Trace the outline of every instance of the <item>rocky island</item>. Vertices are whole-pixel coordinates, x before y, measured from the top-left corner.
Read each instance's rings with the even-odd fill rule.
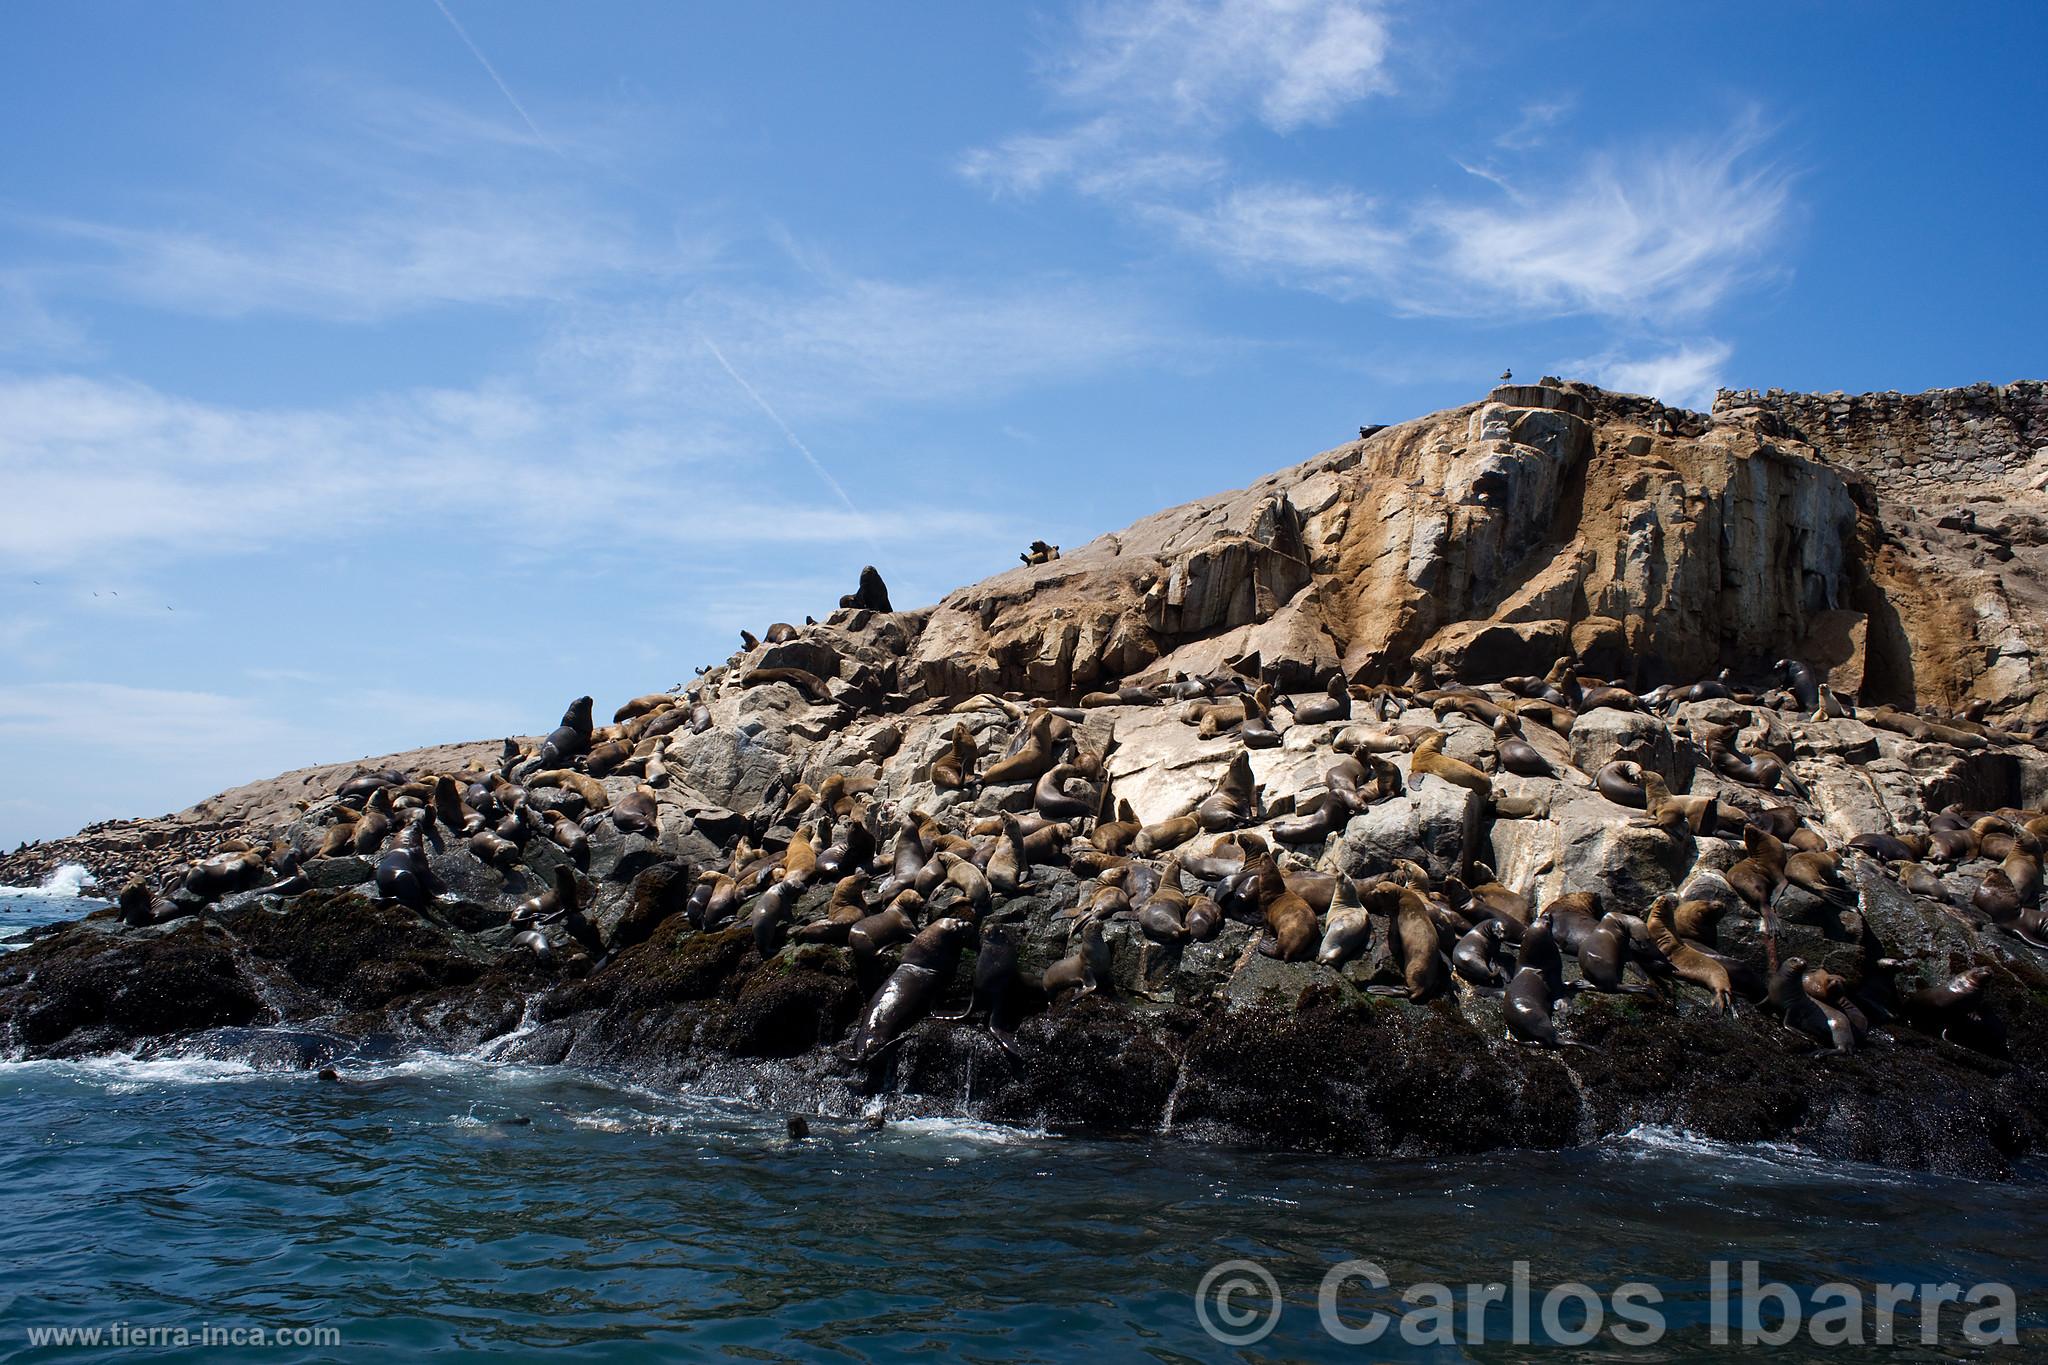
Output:
[[[896,610],[874,570],[823,621],[771,625],[724,664],[599,716],[579,697],[551,732],[306,770],[223,794],[173,818],[103,825],[4,859],[13,883],[80,861],[122,900],[0,959],[0,1045],[17,1058],[239,1049],[310,1068],[428,1048],[589,1067],[801,1112],[967,1113],[991,1121],[1382,1155],[1576,1144],[1647,1122],[1733,1141],[1784,1139],[1841,1158],[1996,1176],[2048,1138],[2048,931],[2039,897],[2048,803],[2048,384],[1857,396],[1724,391],[1707,415],[1551,379],[1362,436],[1241,490],[1176,507],[1069,551],[1038,543],[1020,565],[918,610]]]

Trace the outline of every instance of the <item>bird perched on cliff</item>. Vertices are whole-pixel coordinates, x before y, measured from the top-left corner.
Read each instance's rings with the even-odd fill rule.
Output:
[[[1499,382],[1504,383],[1511,381],[1513,377],[1511,368],[1509,369],[1504,369],[1499,378]]]

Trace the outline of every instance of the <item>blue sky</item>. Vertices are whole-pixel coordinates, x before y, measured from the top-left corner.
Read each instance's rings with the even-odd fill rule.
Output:
[[[1241,484],[1379,423],[1474,399],[1500,370],[1562,373],[1704,406],[1716,385],[1905,390],[2045,374],[2042,7],[1368,4],[1365,0],[1113,0],[1080,6],[386,3],[335,6],[95,2],[0,9],[0,611],[0,843],[67,832],[90,819],[167,812],[241,779],[433,741],[544,730],[580,691],[610,706],[726,656],[740,627],[825,613],[871,561],[907,606],[1006,567],[1033,537],[1072,546],[1170,503]]]

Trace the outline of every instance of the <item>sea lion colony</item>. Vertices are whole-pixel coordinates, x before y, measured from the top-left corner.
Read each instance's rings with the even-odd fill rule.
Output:
[[[1621,993],[1658,1012],[1707,1010],[1746,1019],[1792,1048],[1845,1054],[1903,1028],[1996,1054],[2004,1033],[1983,992],[2007,961],[1903,958],[1869,924],[1845,868],[1861,862],[2013,954],[2048,943],[2041,893],[2048,811],[1944,806],[1915,827],[1832,838],[1810,819],[1790,740],[1802,722],[1840,718],[1958,750],[2039,744],[1972,715],[1912,715],[1835,696],[1797,659],[1747,681],[1729,675],[1637,694],[1561,658],[1547,674],[1474,685],[1419,671],[1404,683],[1372,685],[1338,676],[1285,695],[1255,657],[1201,677],[1145,677],[1062,704],[1014,695],[900,707],[869,667],[841,654],[832,641],[887,629],[886,590],[872,568],[827,627],[778,624],[690,689],[633,697],[600,727],[585,696],[537,746],[506,742],[500,761],[456,772],[362,771],[267,840],[239,838],[154,884],[131,881],[108,916],[148,934],[228,898],[290,912],[294,896],[355,883],[426,918],[454,918],[544,978],[593,979],[680,916],[663,941],[741,931],[758,956],[843,953],[865,1001],[844,1037],[820,1037],[873,1084],[893,1048],[920,1027],[983,1027],[1017,1060],[1019,1022],[1091,994],[1144,1001],[1219,994],[1258,957],[1286,965],[1297,991],[1334,977],[1417,1006],[1495,999],[1506,1038],[1537,1049],[1571,1045],[1577,1000]],[[1487,831],[1542,818],[1564,789],[1599,797],[1608,823],[1673,868],[1677,893],[1637,895],[1626,876],[1542,898],[1495,875]],[[680,790],[671,745],[714,728],[716,703],[786,688],[792,705],[832,703],[837,720],[742,813],[708,807]],[[1221,763],[1220,777],[1182,809],[1140,820],[1110,774],[1115,729],[1099,718],[1134,708],[1170,710]],[[1454,787],[1474,819],[1407,849],[1345,849],[1350,823],[1434,785]],[[1626,713],[1639,756],[1580,768],[1571,739],[1601,712]],[[1255,778],[1253,756],[1286,748],[1304,782],[1273,792]],[[1661,745],[1704,779],[1687,795],[1641,759]],[[1787,935],[1830,950],[1828,968],[1780,946]],[[1206,951],[1236,925],[1230,952]]]

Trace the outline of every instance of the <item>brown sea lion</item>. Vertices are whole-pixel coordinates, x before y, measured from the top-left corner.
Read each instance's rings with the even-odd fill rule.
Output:
[[[619,799],[612,807],[610,813],[616,828],[623,833],[651,836],[658,831],[658,810],[654,791],[643,784]]]
[[[1718,830],[1718,802],[1710,795],[1673,795],[1655,771],[1643,770],[1641,774],[1646,814],[1645,823],[1662,829],[1676,838],[1689,832],[1696,835],[1713,836]]]
[[[1483,799],[1491,800],[1492,782],[1486,774],[1466,763],[1449,757],[1442,752],[1445,736],[1442,731],[1430,730],[1418,739],[1411,755],[1409,774],[1410,778],[1432,775],[1475,792]]]
[[[1779,1012],[1788,1028],[1805,1035],[1836,1053],[1845,1054],[1854,1051],[1855,1037],[1853,1026],[1841,1012],[1809,995],[1803,986],[1807,963],[1803,958],[1793,956],[1785,959],[1770,979],[1768,997],[1772,1007]]]
[[[1339,721],[1348,721],[1351,717],[1351,693],[1343,676],[1339,674],[1332,678],[1324,694],[1297,705],[1289,698],[1286,702],[1297,724],[1315,724]]]
[[[1515,775],[1554,778],[1558,775],[1553,765],[1535,747],[1515,733],[1514,721],[1504,713],[1494,723],[1496,762],[1501,770]]]
[[[1321,965],[1337,968],[1365,951],[1371,944],[1371,917],[1352,880],[1344,876],[1338,882],[1316,960]]]
[[[1406,997],[1412,1002],[1420,1003],[1436,995],[1448,985],[1437,923],[1428,900],[1413,888],[1383,881],[1366,893],[1364,900],[1369,908],[1389,915],[1394,923],[1389,942],[1396,963],[1404,976]]]
[[[1098,920],[1091,918],[1082,921],[1078,931],[1079,938],[1069,955],[1047,968],[1041,979],[1041,989],[1056,1002],[1064,992],[1071,990],[1086,993],[1102,990],[1110,984],[1111,957]]]
[[[1251,755],[1239,749],[1215,790],[1203,798],[1194,811],[1195,824],[1212,833],[1226,829],[1236,829],[1251,818],[1251,811],[1257,802],[1257,790],[1251,781]]]
[[[1132,851],[1142,858],[1177,847],[1200,832],[1201,827],[1195,815],[1189,814],[1143,827],[1131,845]]]
[[[1595,787],[1601,796],[1615,804],[1641,809],[1648,805],[1644,771],[1638,764],[1625,760],[1616,760],[1603,765],[1595,774]]]
[[[979,751],[972,733],[963,721],[955,725],[949,750],[934,761],[931,771],[932,785],[941,790],[956,790],[965,788],[975,782],[975,767],[979,757]]]
[[[1662,894],[1653,901],[1645,918],[1653,943],[1681,978],[1706,988],[1713,996],[1717,1014],[1733,1010],[1733,984],[1726,966],[1718,959],[1685,942],[1676,929],[1677,897]],[[1706,902],[1689,902],[1703,906]]]
[[[1271,935],[1270,941],[1261,942],[1259,952],[1286,962],[1306,961],[1315,956],[1318,948],[1316,913],[1302,897],[1289,890],[1272,854],[1262,855],[1252,874],[1256,881],[1259,910]]]
[[[1055,745],[1066,732],[1066,723],[1044,708],[1039,708],[1031,713],[1024,726],[1019,746],[1014,753],[988,767],[981,779],[983,786],[996,786],[1025,781],[1036,781],[1055,764]]]

